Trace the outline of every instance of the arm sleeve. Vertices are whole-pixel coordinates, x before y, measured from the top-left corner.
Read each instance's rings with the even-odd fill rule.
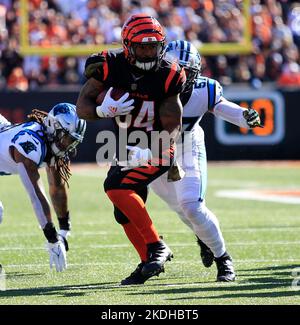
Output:
[[[33,185],[29,177],[25,167],[23,163],[19,163],[17,164],[18,168],[18,172],[22,182],[31,200],[32,205],[34,209],[36,216],[41,227],[43,230],[47,222],[47,218],[44,211],[41,203],[37,195]],[[47,200],[47,198],[44,192],[45,191],[42,191],[44,195],[46,200]]]
[[[226,121],[241,127],[249,129],[249,127],[243,115],[243,113],[246,109],[234,103],[227,100],[223,97],[222,97],[220,101],[215,106],[212,112],[216,117],[219,117]]]

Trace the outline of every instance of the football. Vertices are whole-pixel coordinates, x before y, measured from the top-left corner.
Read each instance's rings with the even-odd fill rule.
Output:
[[[115,100],[117,100],[121,98],[126,92],[126,91],[120,88],[113,88],[111,93],[111,97]],[[96,103],[99,105],[101,105],[107,92],[110,89],[103,89],[97,97],[96,99]]]

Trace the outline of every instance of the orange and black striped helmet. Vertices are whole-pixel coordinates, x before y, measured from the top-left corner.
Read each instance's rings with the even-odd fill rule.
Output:
[[[145,70],[149,70],[153,68],[162,58],[164,53],[165,45],[165,34],[163,29],[159,22],[153,17],[146,14],[135,14],[130,17],[125,23],[122,28],[122,34],[121,32],[123,46],[125,55],[131,64],[135,65],[139,68]],[[136,46],[151,46],[155,51],[155,56],[151,57],[141,58],[136,55]]]

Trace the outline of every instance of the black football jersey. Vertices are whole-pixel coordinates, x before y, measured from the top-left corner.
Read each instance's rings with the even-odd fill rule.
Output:
[[[141,71],[134,66],[130,64],[124,55],[123,49],[105,51],[101,53],[105,59],[100,69],[98,70],[98,74],[93,76],[104,84],[104,87],[108,89],[109,87],[120,88],[130,93],[130,98],[134,99],[134,108],[129,115],[119,116],[114,119],[118,128],[127,128],[127,135],[136,130],[141,130],[148,133],[152,131],[162,131],[159,114],[159,108],[162,101],[168,97],[178,94],[182,91],[185,80],[185,74],[183,69],[177,64],[163,59],[158,67],[153,71]]]

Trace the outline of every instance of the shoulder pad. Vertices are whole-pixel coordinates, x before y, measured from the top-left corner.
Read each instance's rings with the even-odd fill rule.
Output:
[[[220,102],[221,98],[223,95],[223,89],[219,82],[213,79],[207,78],[208,97],[208,110],[213,110],[213,109],[216,104]]]
[[[216,83],[216,100],[215,104],[217,104],[220,100],[222,96],[223,98],[223,88],[217,80]]]
[[[106,60],[106,58],[102,53],[98,53],[96,54],[92,54],[86,61],[85,65],[85,69],[84,73],[86,78],[88,79],[92,77],[93,77],[98,80],[101,73],[101,68]]]
[[[165,91],[168,95],[172,95],[179,94],[183,91],[185,82],[186,82],[186,75],[184,69],[174,62],[170,65],[172,66],[169,65],[168,74],[165,83]]]
[[[44,141],[38,133],[29,129],[25,129],[18,132],[11,140],[11,145],[15,147],[23,156],[31,160],[40,166],[44,159],[46,154],[46,145]]]

